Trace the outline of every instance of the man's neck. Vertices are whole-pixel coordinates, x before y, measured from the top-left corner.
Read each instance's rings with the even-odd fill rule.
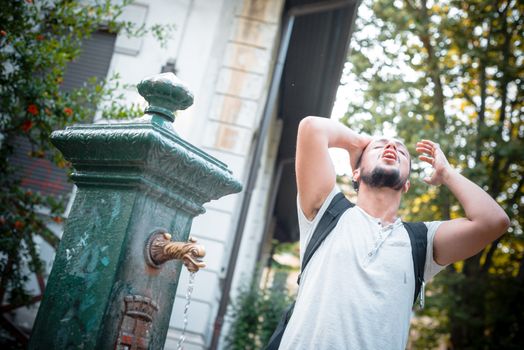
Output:
[[[389,188],[371,188],[362,183],[361,182],[356,204],[368,214],[381,220],[382,224],[389,224],[395,222],[398,216],[398,210],[400,205],[401,195],[401,191],[397,191]]]

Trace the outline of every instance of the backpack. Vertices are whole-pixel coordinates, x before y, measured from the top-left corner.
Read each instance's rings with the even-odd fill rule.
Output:
[[[302,261],[301,272],[303,272],[307,264],[321,244],[333,229],[344,212],[356,204],[351,203],[340,191],[331,201],[326,211],[321,218],[308,244]],[[410,238],[415,280],[414,304],[420,293],[420,307],[424,307],[424,290],[425,284],[423,275],[426,257],[427,243],[427,226],[422,222],[415,222],[413,223],[403,222]],[[285,309],[277,326],[277,327],[264,350],[278,350],[281,340],[288,322],[292,314],[296,302],[294,302]],[[300,285],[300,274],[296,283]]]

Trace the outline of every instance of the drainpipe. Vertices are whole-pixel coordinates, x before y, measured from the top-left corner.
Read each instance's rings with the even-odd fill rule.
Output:
[[[283,71],[295,18],[303,15],[316,14],[328,11],[336,10],[356,3],[360,0],[333,0],[303,5],[298,5],[289,9],[284,16],[282,34],[276,62],[273,72],[269,91],[256,137],[254,150],[249,169],[248,176],[242,201],[238,220],[234,235],[234,239],[228,264],[228,268],[225,276],[221,298],[214,325],[213,334],[209,350],[216,350],[218,345],[225,314],[229,303],[230,293],[240,246],[247,217],[250,202],[258,175],[264,143],[272,116],[276,105]]]
[[[263,233],[263,236],[261,240],[262,243],[259,248],[256,261],[261,261],[264,245],[268,239],[269,234],[272,230],[270,226],[272,219],[272,213],[275,205],[282,176],[285,167],[289,166],[294,164],[296,158],[292,158],[286,158],[280,161],[277,167],[277,171],[275,173],[271,182],[273,185],[271,191],[269,202],[265,217]],[[271,257],[274,254],[270,254]],[[273,250],[273,248],[270,249]]]

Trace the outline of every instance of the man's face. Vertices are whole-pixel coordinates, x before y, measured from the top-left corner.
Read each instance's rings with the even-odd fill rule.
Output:
[[[409,188],[410,156],[406,147],[401,141],[394,139],[381,138],[372,140],[363,152],[360,166],[356,171],[356,177],[370,187],[379,188],[384,187],[396,190],[402,190],[405,192]]]

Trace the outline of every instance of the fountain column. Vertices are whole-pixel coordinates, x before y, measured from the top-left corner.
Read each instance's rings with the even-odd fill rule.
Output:
[[[52,141],[74,168],[72,178],[78,189],[51,272],[30,340],[29,349],[162,349],[165,341],[181,268],[183,264],[194,270],[202,266],[203,247],[188,239],[193,217],[204,213],[203,203],[241,190],[241,186],[224,164],[180,138],[172,128],[176,110],[185,109],[193,103],[193,95],[171,72],[143,80],[138,86],[139,92],[149,103],[144,116],[136,120],[120,123],[77,125],[52,133]]]

